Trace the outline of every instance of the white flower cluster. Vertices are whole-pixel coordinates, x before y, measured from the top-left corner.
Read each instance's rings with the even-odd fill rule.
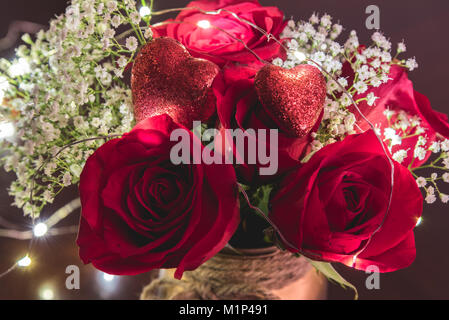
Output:
[[[390,81],[389,74],[392,64],[398,65],[411,71],[419,67],[415,59],[401,60],[397,57],[406,51],[406,45],[402,42],[397,45],[396,55],[392,56],[392,43],[382,34],[376,31],[371,37],[373,44],[367,47],[361,46],[355,31],[351,31],[348,38],[344,44],[336,42],[343,29],[341,25],[332,23],[331,17],[327,14],[320,17],[314,13],[309,20],[300,22],[290,21],[281,37],[292,39],[286,43],[289,50],[285,61],[279,58],[272,61],[276,65],[288,68],[292,68],[303,63],[307,63],[324,69],[327,82],[327,98],[325,103],[323,120],[317,133],[313,134],[314,139],[311,144],[312,151],[316,151],[328,144],[344,139],[347,135],[355,133],[357,111],[350,107],[353,99],[357,104],[363,101],[369,106],[375,108],[377,97],[369,90],[380,86]],[[392,155],[393,159],[402,164],[407,160],[411,172],[417,179],[417,185],[425,190],[427,203],[434,203],[438,196],[443,203],[449,203],[449,196],[441,192],[437,185],[438,181],[449,183],[449,140],[437,141],[429,139],[419,117],[402,111],[386,110],[384,115],[389,123],[388,127],[380,127],[376,124],[376,132],[384,140]],[[419,177],[413,171],[428,168],[444,171],[442,175],[433,172],[429,178]],[[418,168],[413,168],[413,163],[427,158],[431,153],[435,154],[435,160]],[[346,78],[342,72],[345,64],[349,66],[353,74]]]
[[[375,88],[389,81],[388,74],[393,63],[410,66],[410,70],[417,66],[411,61],[396,61],[391,54],[391,44],[380,32],[375,32],[372,37],[373,43],[370,47],[365,48],[360,46],[356,31],[351,31],[348,39],[343,45],[336,41],[344,28],[339,24],[333,24],[330,16],[326,14],[320,17],[314,13],[308,21],[302,21],[298,22],[290,21],[283,32],[282,37],[291,39],[287,44],[289,50],[285,61],[279,58],[272,61],[275,65],[292,68],[302,63],[306,63],[324,68],[329,75],[326,74],[328,95],[325,105],[323,122],[312,143],[312,147],[315,151],[326,145],[342,139],[349,134],[355,133],[356,114],[349,110],[353,100],[357,103],[364,101],[370,106],[374,106],[378,98],[372,93],[365,94],[371,88]],[[355,74],[349,79],[341,76],[344,62],[349,64]],[[401,42],[398,46],[398,54],[406,51],[405,45]],[[345,94],[342,88],[346,90]]]
[[[393,159],[402,164],[406,158],[415,158],[422,160],[426,157],[429,151],[428,148],[426,129],[421,126],[421,120],[418,116],[410,114],[403,110],[386,109],[383,113],[388,122],[389,126],[385,128],[376,127],[377,133],[381,135],[391,153],[394,147]],[[406,141],[409,148],[405,149],[399,147],[403,145],[403,141]],[[411,147],[409,144],[409,140],[408,139],[418,140]],[[412,150],[412,154],[408,152]]]
[[[133,124],[131,93],[123,78],[123,72],[135,56],[137,48],[151,38],[151,32],[145,32],[138,26],[141,19],[134,0],[73,0],[65,13],[52,20],[48,31],[40,31],[33,40],[28,34],[22,38],[26,44],[19,47],[16,53],[17,57],[14,61],[1,60],[0,65],[0,118],[14,123],[17,134],[15,141],[2,141],[3,146],[9,153],[1,159],[6,170],[15,170],[17,178],[10,187],[10,194],[15,197],[15,205],[24,209],[25,214],[38,214],[46,203],[52,202],[56,194],[66,187],[78,182],[81,170],[88,156],[102,144],[105,140],[96,140],[74,145],[55,156],[62,147],[70,143],[92,137],[120,134],[129,131]],[[31,180],[35,180],[32,206],[30,202]],[[117,30],[123,30],[126,36],[120,37]]]
[[[418,187],[423,188],[426,194],[425,201],[430,204],[435,202],[437,200],[437,196],[444,203],[449,203],[449,195],[442,192],[438,183],[442,183],[449,184],[449,139],[446,139],[434,142],[428,147],[423,150],[426,152],[431,152],[435,155],[433,160],[417,168],[412,169],[412,172],[416,179]],[[418,176],[415,172],[422,169],[433,170],[438,172],[432,172],[429,177]],[[426,142],[421,140],[416,143],[422,145]],[[415,150],[415,158],[416,156],[416,148]]]

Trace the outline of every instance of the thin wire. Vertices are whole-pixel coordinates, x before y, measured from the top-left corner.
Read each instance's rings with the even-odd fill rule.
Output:
[[[23,231],[7,229],[0,229],[0,237],[11,238],[11,239],[20,240],[28,240],[32,239],[34,235],[32,231]],[[74,225],[74,226],[63,227],[57,228],[53,228],[48,230],[47,234],[51,236],[56,236],[76,233],[78,229],[78,226]]]
[[[16,263],[13,265],[8,269],[2,273],[0,275],[0,279],[7,275],[17,268],[18,264]]]
[[[0,217],[0,225],[6,228],[12,229],[16,229],[18,226],[15,224],[9,221],[1,216]]]
[[[256,57],[261,63],[265,64],[269,64],[269,62],[261,58],[257,53],[247,46],[247,45],[243,40],[236,37],[224,29],[218,27],[211,24],[210,28],[215,29],[227,34],[230,37],[234,40],[242,44],[247,51],[248,51]],[[188,24],[197,26],[196,25],[196,24],[190,22],[180,21],[166,21],[158,23],[157,23],[152,26],[155,27],[171,24]],[[216,56],[210,54],[204,53],[203,52],[200,54],[206,55],[211,57],[215,57]]]
[[[381,222],[377,228],[373,231],[363,247],[358,251],[354,254],[352,264],[354,268],[356,261],[357,257],[367,248],[372,239],[376,233],[378,233],[383,226],[385,222],[391,206],[393,194],[394,184],[394,180],[395,168],[393,160],[391,159],[383,141],[379,134],[377,134],[375,126],[369,121],[361,111],[357,104],[353,99],[353,98],[341,84],[322,66],[320,64],[309,58],[305,59],[315,64],[324,72],[335,81],[340,88],[346,94],[357,111],[361,116],[369,125],[372,130],[376,136],[389,163],[391,167],[390,186],[391,187],[389,197],[387,208],[383,218]]]
[[[339,83],[335,77],[331,74],[320,64],[310,58],[306,58],[306,60],[314,64],[331,79],[336,82],[337,85],[350,100],[352,104],[360,115],[368,124],[375,134],[390,165],[391,169],[391,188],[387,208],[383,218],[379,226],[370,236],[363,247],[353,255],[353,259],[352,266],[354,266],[358,257],[367,247],[376,233],[380,231],[385,222],[390,209],[393,195],[394,183],[394,171],[395,173],[394,163],[391,159],[386,149],[381,137],[377,134],[375,126],[371,123],[361,111],[357,104],[347,90]],[[209,11],[196,7],[184,7],[182,8],[174,8],[152,12],[152,15],[161,15],[174,12],[185,11],[196,11],[208,15],[218,15],[224,12],[226,12],[239,21],[247,24],[261,33],[267,38],[267,42],[273,40],[283,48],[287,52],[290,50],[272,34],[248,20],[240,17],[235,13],[225,9],[221,9],[214,11]],[[286,240],[279,230],[269,218],[263,215],[284,241]],[[240,39],[237,39],[225,31],[228,34],[236,40],[244,43],[246,49],[250,51],[260,61],[264,61]],[[244,195],[247,201],[249,206],[256,210],[250,203],[245,191],[243,190]],[[171,23],[184,23],[181,21],[177,22],[164,22],[154,25],[155,26]],[[360,127],[356,124],[357,128],[362,131]],[[217,26],[215,28],[220,30]]]
[[[390,209],[393,195],[394,183],[394,177],[395,169],[394,164],[387,151],[381,137],[377,133],[374,126],[361,111],[357,104],[347,90],[338,82],[336,78],[325,69],[322,65],[311,59],[307,58],[306,60],[315,64],[318,68],[332,79],[348,97],[351,101],[352,104],[360,115],[368,124],[376,136],[389,163],[391,167],[391,186],[388,204],[385,214],[379,226],[370,236],[363,247],[353,255],[353,259],[352,266],[354,266],[358,257],[368,246],[375,234],[380,231],[385,222]],[[236,19],[249,25],[260,32],[266,37],[268,42],[272,39],[282,47],[286,52],[290,51],[287,47],[273,35],[262,28],[247,20],[240,17],[235,13],[225,9],[220,9],[216,11],[209,11],[203,10],[197,7],[187,7],[185,8],[177,8],[169,9],[153,12],[153,15],[160,15],[172,12],[191,10],[198,11],[204,14],[211,15],[218,15],[222,12],[228,13]],[[263,215],[284,241],[286,240],[279,230],[269,218]],[[244,190],[243,191],[244,195],[250,207],[253,206],[249,203],[249,199]],[[251,49],[250,51],[260,60],[260,59]],[[360,130],[362,129],[358,126]]]
[[[275,223],[259,208],[251,204],[249,197],[244,189],[244,187],[243,189],[239,183],[239,189],[242,193],[249,207],[257,212],[274,230],[278,235],[283,242],[289,246],[297,251],[298,253],[303,254],[302,250],[301,250],[291,243],[282,233]],[[308,254],[312,254],[316,256],[320,256],[319,254],[311,253]]]
[[[59,209],[47,219],[45,220],[45,224],[49,230],[46,232],[50,235],[57,235],[71,233],[66,230],[73,230],[73,227],[64,227],[56,229],[52,227],[77,209],[81,207],[81,203],[79,198],[78,198],[71,201]],[[16,227],[6,229],[0,229],[0,237],[5,237],[20,240],[27,240],[33,238],[33,231],[28,230],[24,231],[16,230],[15,231]]]
[[[375,134],[380,143],[385,154],[391,166],[391,186],[389,202],[386,212],[381,223],[375,231],[371,235],[362,249],[357,252],[353,257],[353,265],[355,264],[358,256],[367,248],[373,237],[382,227],[385,221],[391,205],[394,185],[394,163],[390,158],[381,138],[377,133],[373,124],[367,119],[351,96],[347,91],[323,66],[309,58],[306,59],[315,64],[333,80],[334,80],[351,101],[356,110],[369,125]],[[197,11],[209,15],[218,15],[225,11],[238,20],[247,24],[260,32],[267,37],[267,41],[273,40],[281,46],[284,50],[288,52],[288,48],[274,36],[252,22],[240,17],[235,13],[225,9],[220,9],[216,11],[209,11],[203,10],[197,7],[186,7],[182,8],[175,8],[152,12],[152,15],[160,15],[168,13],[189,10]],[[291,246],[299,251],[299,249],[292,245],[282,234],[279,229],[261,210],[250,203],[248,196],[245,191],[241,188],[243,194],[250,207],[260,213],[274,229],[285,243]],[[252,50],[248,47],[244,41],[235,37],[227,31],[215,26],[210,26],[216,29],[226,33],[235,40],[243,44],[246,49],[250,52],[260,61],[264,63],[269,63],[262,59]],[[113,136],[89,138],[80,141],[76,141],[61,148],[55,156],[59,155],[63,150],[76,144],[93,140],[104,139],[110,137],[116,137],[121,135],[113,135]],[[33,199],[34,179],[36,174],[41,170],[48,160],[48,158],[36,172],[32,178],[32,186],[30,194],[30,203],[33,204]],[[17,263],[0,275],[1,278],[16,268]],[[120,40],[121,39],[132,31],[128,30],[117,37],[116,39]],[[34,225],[36,215],[32,214],[33,224]],[[30,241],[29,252],[31,249],[33,239]],[[161,25],[164,23],[162,23],[153,26]]]
[[[47,219],[46,218],[45,223],[49,229],[65,218],[70,214],[81,207],[81,205],[80,198],[76,198],[65,205],[59,209],[52,215]]]
[[[6,50],[12,47],[18,40],[21,33],[29,33],[33,34],[45,28],[44,26],[36,23],[27,21],[15,20],[10,23],[6,36],[0,39],[0,51]]]

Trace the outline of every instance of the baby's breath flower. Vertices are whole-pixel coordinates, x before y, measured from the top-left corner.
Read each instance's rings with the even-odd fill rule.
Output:
[[[424,188],[427,184],[427,182],[425,178],[423,177],[418,177],[416,180],[416,182],[419,188]]]
[[[446,139],[440,143],[441,150],[446,152],[449,151],[449,139]]]
[[[433,194],[428,194],[425,199],[426,203],[431,204],[435,202],[436,200],[436,196]]]
[[[433,152],[434,153],[439,153],[441,149],[440,147],[440,143],[437,141],[433,142],[432,144],[429,148],[429,150]]]
[[[424,159],[426,155],[426,150],[424,148],[420,147],[416,147],[414,151],[414,157],[419,159],[420,160],[424,160]]]
[[[407,60],[405,65],[406,65],[407,68],[411,71],[412,71],[417,68],[418,68],[418,63],[417,63],[415,58],[411,58]]]
[[[386,128],[385,127],[384,132],[385,139],[390,140],[390,145],[393,146],[397,145],[401,145],[402,141],[401,137],[396,132],[393,128]]]
[[[368,89],[368,87],[365,82],[361,81],[358,82],[354,84],[354,88],[356,89],[359,94],[365,93]]]
[[[117,1],[115,0],[111,0],[107,2],[107,8],[109,12],[113,12],[113,11],[117,10]]]
[[[393,159],[399,163],[402,163],[407,156],[407,151],[403,149],[397,151],[392,155]]]
[[[151,39],[153,37],[153,33],[151,28],[147,27],[149,28],[146,28],[144,35],[145,38],[147,39]]]
[[[111,25],[116,28],[118,28],[121,24],[122,20],[121,22],[121,17],[118,15],[114,15],[111,20]]]
[[[138,45],[138,41],[136,37],[132,36],[126,39],[126,45],[127,49],[131,51],[135,51],[137,49]]]
[[[449,169],[449,158],[445,158],[442,163],[446,169]]]
[[[449,173],[447,172],[443,174],[442,177],[443,181],[447,183],[449,183]]]
[[[348,86],[348,82],[346,78],[342,78],[342,77],[337,80],[340,85],[344,87],[347,87]]]
[[[376,100],[380,98],[378,97],[377,97],[373,94],[375,93],[370,92],[367,96],[367,103],[369,106],[373,106],[374,105]]]
[[[397,49],[398,53],[401,53],[406,52],[406,46],[404,42],[403,41],[399,43],[398,44]]]
[[[139,13],[137,12],[132,12],[130,15],[131,22],[136,25],[138,25],[141,21],[141,17]]]

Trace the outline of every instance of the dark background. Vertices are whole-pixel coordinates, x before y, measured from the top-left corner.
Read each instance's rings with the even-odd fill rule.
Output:
[[[404,39],[407,46],[406,56],[416,56],[420,67],[410,74],[416,89],[430,98],[433,108],[442,112],[449,113],[448,99],[449,55],[449,0],[405,1],[376,1],[346,0],[342,1],[318,0],[311,1],[273,0],[265,0],[260,2],[265,5],[275,5],[284,11],[287,17],[292,17],[296,19],[307,19],[313,12],[329,14],[346,28],[344,36],[352,29],[356,29],[362,43],[369,43],[369,36],[373,32],[365,29],[365,8],[371,4],[379,5],[381,16],[381,29],[394,45]],[[102,280],[102,275],[91,266],[83,266],[79,259],[74,235],[45,238],[38,242],[33,252],[34,256],[32,267],[22,270],[15,270],[5,278],[0,279],[0,299],[38,299],[40,290],[47,285],[53,288],[57,299],[136,299],[142,288],[150,279],[150,274],[128,277],[117,277],[111,282],[107,283]],[[415,231],[416,238],[417,258],[410,268],[380,276],[380,290],[366,290],[364,284],[366,277],[364,272],[352,270],[343,266],[335,266],[347,279],[358,287],[361,299],[449,299],[449,207],[438,203],[433,205],[425,205],[422,224]],[[46,25],[49,19],[63,12],[66,6],[66,0],[0,0],[0,38],[5,36],[12,20],[26,20]],[[22,217],[21,211],[10,205],[12,198],[8,196],[6,189],[14,177],[0,169],[0,216],[18,224],[25,230],[30,228],[30,222]],[[4,271],[20,257],[26,253],[27,242],[0,238],[0,272]],[[79,266],[81,271],[81,289],[70,291],[65,288],[65,267],[73,264]],[[76,189],[72,188],[60,196],[55,203],[44,210],[42,217],[47,216],[70,200],[76,197]],[[352,293],[344,290],[338,286],[329,284],[329,299],[352,299]],[[187,1],[174,0],[155,0],[155,10],[186,5]],[[79,212],[75,212],[60,225],[76,225],[79,218]],[[0,56],[11,58],[14,50],[0,51]]]

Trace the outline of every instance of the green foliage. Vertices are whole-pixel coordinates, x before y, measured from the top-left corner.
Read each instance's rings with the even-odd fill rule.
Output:
[[[308,260],[315,268],[317,270],[327,277],[329,280],[334,281],[341,285],[342,287],[347,288],[354,290],[354,295],[355,293],[354,299],[357,300],[358,298],[358,292],[355,286],[353,285],[342,277],[334,268],[331,263],[323,262],[319,261],[315,261],[307,258]]]

